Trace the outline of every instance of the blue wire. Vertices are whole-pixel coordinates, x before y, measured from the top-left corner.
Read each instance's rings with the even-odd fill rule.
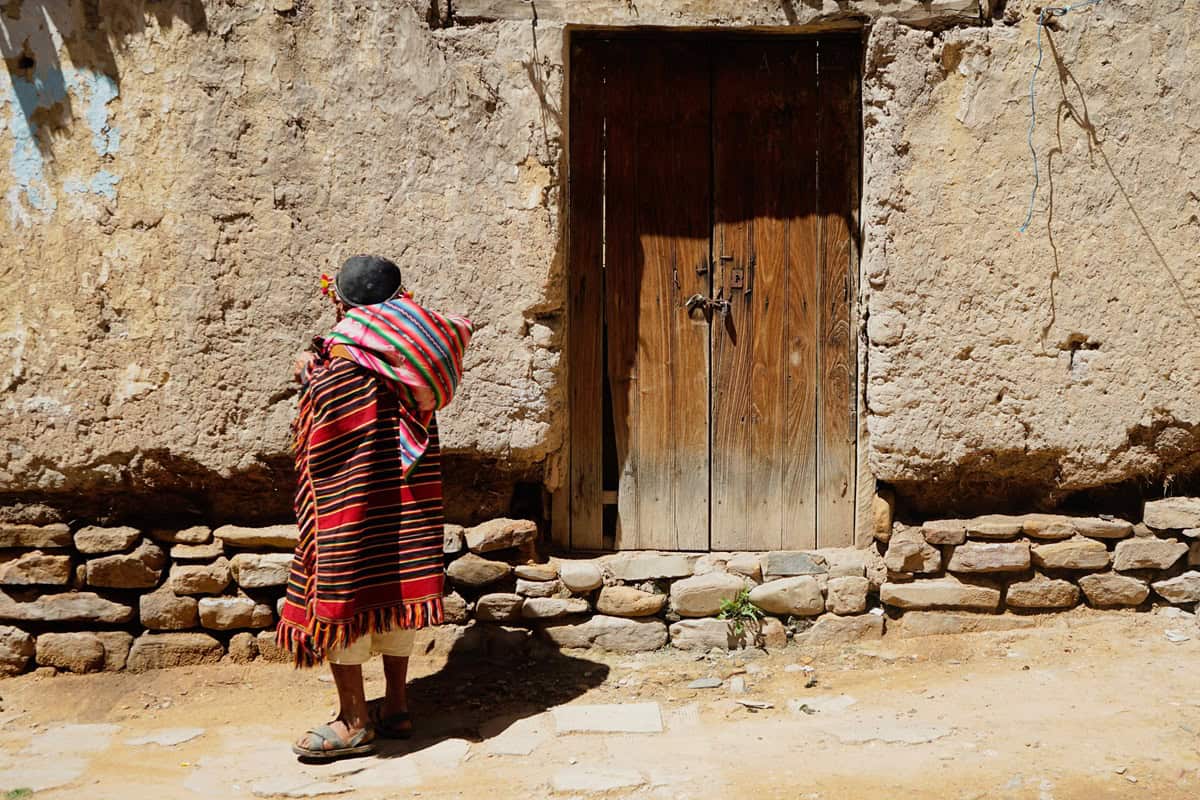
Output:
[[[1031,193],[1027,215],[1018,232],[1023,234],[1028,228],[1033,218],[1035,201],[1040,185],[1040,178],[1037,155],[1033,140],[1036,123],[1036,79],[1042,65],[1044,53],[1042,39],[1042,32],[1047,20],[1052,17],[1061,17],[1071,12],[1100,3],[1103,0],[1082,0],[1081,2],[1060,7],[1047,7],[1040,12],[1037,22],[1038,31],[1037,36],[1038,56],[1030,83],[1030,108],[1031,116],[1027,136],[1027,140],[1033,163],[1034,185]]]

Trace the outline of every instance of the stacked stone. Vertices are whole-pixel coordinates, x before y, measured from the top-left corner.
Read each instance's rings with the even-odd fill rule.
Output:
[[[1079,517],[1049,514],[991,515],[970,519],[933,520],[915,528],[896,523],[887,538],[884,558],[888,578],[879,591],[882,603],[899,610],[1050,611],[1072,608],[1082,602],[1097,608],[1139,607],[1154,597],[1171,604],[1188,605],[1200,602],[1200,597],[1200,501],[1196,498],[1170,498],[1146,503],[1142,524],[1108,517]]]
[[[34,666],[58,671],[139,670],[169,666],[215,662],[227,656],[238,661],[276,653],[273,642],[275,606],[286,585],[290,560],[298,535],[295,526],[252,528],[227,526],[214,532],[208,527],[142,531],[134,528],[86,526],[74,531],[62,524],[40,526],[0,524],[0,674],[15,674]]]

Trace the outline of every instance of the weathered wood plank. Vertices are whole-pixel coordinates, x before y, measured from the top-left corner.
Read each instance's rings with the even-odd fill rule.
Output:
[[[570,375],[570,489],[571,547],[578,549],[601,549],[603,542],[602,493],[602,364],[603,352],[601,299],[605,293],[602,255],[603,149],[603,41],[575,43],[572,54],[571,121],[568,185],[570,215],[568,344]]]
[[[823,546],[849,546],[853,541],[856,464],[856,369],[855,340],[850,318],[854,292],[852,252],[854,189],[859,158],[858,63],[858,43],[850,40],[825,40],[819,46],[820,136],[819,178],[821,219],[821,244],[818,436],[818,545]]]

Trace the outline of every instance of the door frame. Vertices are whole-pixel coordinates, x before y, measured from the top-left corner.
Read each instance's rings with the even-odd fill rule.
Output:
[[[748,29],[675,30],[668,28],[567,28],[564,37],[563,126],[565,175],[562,208],[565,276],[567,288],[564,341],[567,416],[561,467],[566,479],[561,481],[551,500],[552,539],[558,548],[578,553],[616,550],[614,539],[603,534],[603,508],[616,503],[615,492],[604,492],[602,473],[603,419],[593,406],[604,380],[603,318],[595,293],[604,292],[603,282],[589,281],[588,261],[602,256],[603,243],[582,235],[574,220],[582,216],[581,203],[586,207],[585,191],[577,192],[573,165],[577,147],[587,126],[589,109],[572,92],[577,42],[593,39],[639,39],[772,40],[857,40],[860,54],[865,51],[865,29],[861,27],[816,33],[803,33]],[[856,428],[854,484],[849,490],[854,505],[852,542],[861,548],[872,542],[871,509],[876,483],[868,465],[865,396],[866,345],[863,318],[861,255],[863,244],[862,207],[863,133],[861,103],[862,69],[861,57],[858,70],[859,104],[856,119],[858,169],[852,173],[850,265],[851,294],[849,316],[856,371],[852,388]],[[581,131],[579,139],[573,132],[576,122]]]

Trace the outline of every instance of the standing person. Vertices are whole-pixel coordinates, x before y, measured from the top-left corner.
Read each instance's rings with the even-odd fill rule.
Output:
[[[332,282],[323,275],[322,287],[337,307],[338,322],[330,334],[314,339],[314,351],[296,360],[296,377],[303,387],[293,434],[298,481],[294,503],[300,531],[277,633],[278,643],[292,654],[297,666],[314,666],[329,661],[341,708],[335,721],[310,729],[292,748],[300,757],[327,760],[373,752],[376,735],[405,738],[412,733],[405,688],[408,660],[416,630],[443,620],[443,501],[436,413],[450,402],[461,378],[463,355],[473,329],[469,319],[424,310],[403,290],[400,270],[392,261],[374,256],[355,256],[345,262]],[[382,655],[386,681],[385,697],[367,703],[361,667],[374,653]]]

